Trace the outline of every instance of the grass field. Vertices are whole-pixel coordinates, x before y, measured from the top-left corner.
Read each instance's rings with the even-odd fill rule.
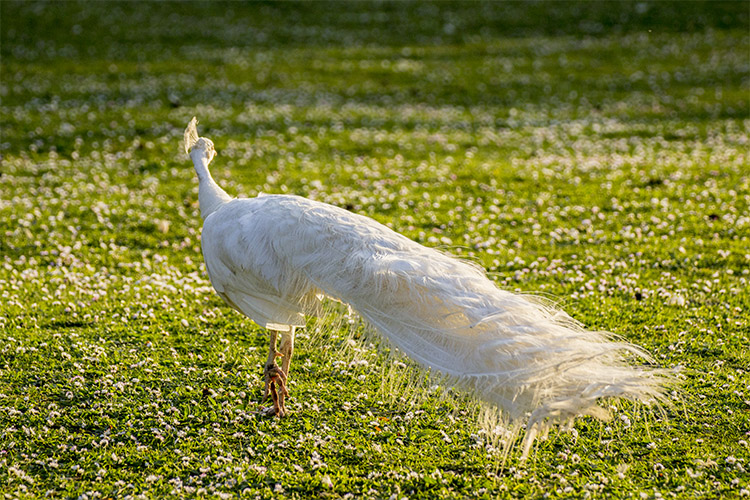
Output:
[[[497,497],[734,498],[750,495],[750,138],[750,41],[747,3],[305,3],[41,3],[1,2],[0,287],[0,491],[8,498],[159,498],[175,496],[235,498],[493,498]],[[361,327],[334,311],[299,334],[292,374],[290,417],[279,421],[258,415],[268,334],[224,305],[210,287],[200,253],[200,219],[194,170],[180,147],[181,132],[193,114],[220,151],[211,171],[230,194],[296,193],[373,217],[411,238],[480,263],[502,287],[554,296],[570,314],[591,328],[611,331],[648,349],[662,367],[682,367],[682,385],[663,412],[615,401],[611,422],[579,418],[572,433],[553,432],[524,465],[512,453],[503,468],[473,422],[474,405],[430,391],[416,400],[382,393],[380,379],[386,361],[370,345],[345,346]]]

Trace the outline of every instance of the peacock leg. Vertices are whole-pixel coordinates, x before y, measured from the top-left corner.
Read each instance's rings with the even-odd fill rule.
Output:
[[[290,327],[290,332],[282,332],[281,339],[281,345],[280,349],[282,358],[282,362],[281,369],[288,378],[290,363],[292,358],[294,347],[294,341],[295,327]]]
[[[270,329],[270,339],[268,360],[264,368],[265,387],[263,401],[265,401],[270,395],[273,402],[273,407],[266,409],[268,413],[278,416],[285,416],[286,410],[284,403],[284,397],[288,395],[286,387],[286,375],[275,361],[276,357],[283,355],[276,348],[277,331]]]
[[[294,336],[294,327],[291,327],[290,332],[281,332],[280,345],[280,352],[276,352],[275,357],[282,356],[282,361],[280,370],[277,375],[279,380],[277,382],[279,389],[277,390],[273,383],[270,386],[271,395],[274,402],[274,408],[277,416],[285,416],[288,414],[284,400],[289,395],[287,389],[289,368],[293,352]],[[279,367],[274,363],[275,369],[279,371]]]

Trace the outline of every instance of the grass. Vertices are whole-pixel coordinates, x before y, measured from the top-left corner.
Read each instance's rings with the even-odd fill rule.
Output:
[[[0,324],[0,485],[6,498],[152,498],[194,496],[261,498],[492,498],[499,497],[732,498],[750,495],[750,352],[750,215],[748,12],[746,3],[305,3],[40,3],[3,1],[1,13]],[[231,193],[247,197],[262,192],[300,194],[369,215],[423,244],[441,247],[484,266],[501,287],[554,295],[572,315],[594,329],[609,330],[648,349],[663,367],[683,367],[683,385],[664,413],[618,402],[611,422],[578,419],[573,433],[552,433],[525,465],[513,454],[503,468],[472,422],[473,405],[429,391],[416,401],[381,392],[380,372],[390,362],[362,343],[356,357],[342,345],[361,328],[333,311],[301,333],[293,366],[289,419],[268,419],[257,414],[267,334],[227,308],[212,291],[200,256],[200,222],[195,174],[178,145],[184,126],[194,114],[219,151],[213,175]]]

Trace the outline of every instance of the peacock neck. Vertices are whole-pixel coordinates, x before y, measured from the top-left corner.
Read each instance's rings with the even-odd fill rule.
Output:
[[[213,179],[208,169],[208,165],[209,161],[203,152],[194,150],[191,154],[197,175],[199,179],[199,202],[201,211],[201,215],[204,220],[221,206],[232,199]]]
[[[213,179],[210,176],[200,180],[199,187],[199,200],[201,215],[204,220],[212,213],[218,209],[222,205],[232,199],[221,187],[217,185]]]

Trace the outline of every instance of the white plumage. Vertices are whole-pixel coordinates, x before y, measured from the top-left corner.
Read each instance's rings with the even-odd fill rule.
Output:
[[[647,359],[645,352],[627,343],[612,340],[611,334],[587,331],[565,313],[524,296],[499,289],[477,267],[418,244],[375,221],[331,205],[287,195],[262,195],[253,199],[232,199],[211,178],[207,166],[215,154],[211,141],[197,136],[195,117],[185,130],[185,141],[200,181],[199,197],[203,221],[202,246],[209,277],[216,291],[228,304],[271,331],[271,344],[266,372],[266,390],[274,399],[274,413],[286,414],[283,402],[295,328],[305,326],[305,316],[318,313],[322,296],[328,296],[348,304],[384,338],[422,366],[431,369],[486,404],[499,409],[507,419],[516,421],[530,413],[523,455],[527,454],[535,436],[551,422],[564,422],[584,413],[604,418],[606,411],[596,404],[600,398],[617,397],[646,400],[659,399],[665,378],[661,371],[629,365],[628,354]],[[276,331],[283,337],[281,353],[275,349]],[[281,371],[273,360],[282,353],[284,358]]]

